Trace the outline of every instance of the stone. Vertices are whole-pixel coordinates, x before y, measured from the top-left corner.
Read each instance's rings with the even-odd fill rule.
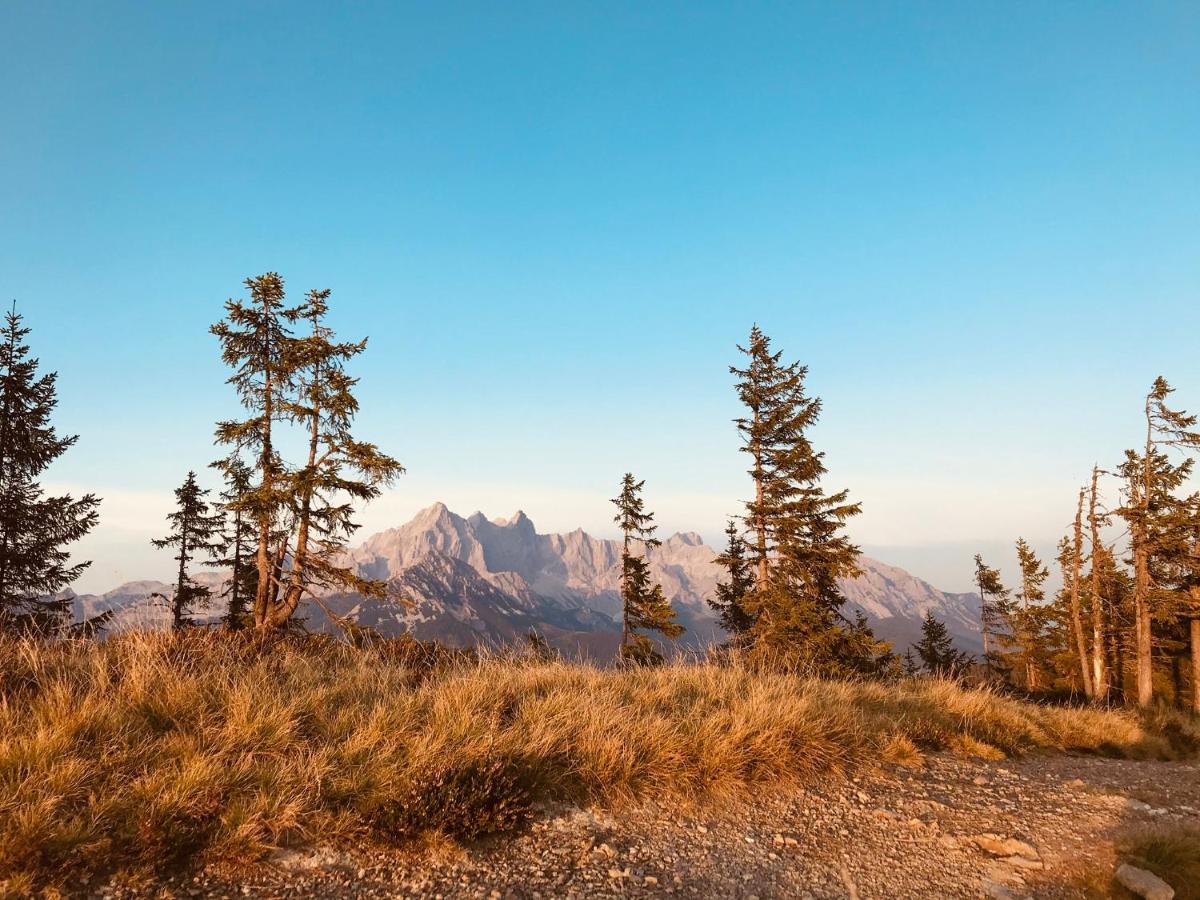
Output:
[[[1018,856],[1033,860],[1040,859],[1040,854],[1032,845],[1014,838],[1009,838],[991,833],[984,833],[970,838],[969,840],[982,850],[992,855],[1003,857]]]
[[[1165,881],[1147,870],[1142,869],[1123,863],[1116,869],[1116,878],[1122,885],[1136,895],[1147,900],[1173,900],[1175,893],[1174,889]]]

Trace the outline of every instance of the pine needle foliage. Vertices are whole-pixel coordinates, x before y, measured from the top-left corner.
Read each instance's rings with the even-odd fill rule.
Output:
[[[737,649],[747,649],[751,640],[756,617],[750,612],[755,586],[753,570],[746,543],[736,522],[730,519],[725,530],[727,542],[725,550],[713,561],[726,572],[726,579],[717,583],[714,597],[708,600],[708,604],[718,615],[718,620],[723,629],[730,635],[730,644]]]
[[[389,595],[384,582],[360,578],[351,568],[338,564],[337,558],[358,526],[353,519],[355,504],[371,501],[404,470],[401,464],[374,445],[356,438],[351,430],[358,406],[354,391],[358,381],[346,372],[346,365],[365,350],[367,341],[340,342],[327,324],[329,290],[310,290],[301,305],[287,306],[283,280],[276,272],[246,280],[249,299],[227,301],[225,318],[211,329],[221,342],[223,359],[234,372],[229,379],[247,411],[246,418],[218,423],[217,441],[252,459],[253,487],[242,493],[237,506],[254,520],[257,533],[255,560],[258,575],[252,613],[256,627],[275,630],[289,625],[303,597],[318,598],[321,589],[339,588],[377,597]],[[296,431],[305,451],[300,462],[288,465],[278,451],[282,434]]]
[[[826,671],[856,672],[872,668],[876,662],[859,654],[864,642],[840,611],[844,601],[838,579],[857,575],[859,550],[843,531],[848,521],[861,512],[860,504],[850,501],[846,489],[827,494],[820,482],[826,473],[824,454],[813,447],[808,434],[820,416],[821,400],[806,393],[807,369],[798,362],[784,363],[781,351],[773,351],[769,337],[755,324],[746,345],[737,348],[746,358],[745,368],[731,367],[738,396],[747,412],[735,420],[756,493],[745,505],[748,556],[756,575],[755,591],[747,609],[755,621],[752,629],[754,652],[764,659]]]
[[[983,647],[983,658],[985,669],[989,676],[1005,671],[999,647],[999,640],[1005,633],[1005,610],[1009,601],[1010,591],[1002,584],[999,571],[986,565],[981,556],[977,554],[974,559],[975,565],[975,581],[980,597],[981,632]]]
[[[54,597],[77,578],[91,562],[72,562],[66,547],[84,537],[97,524],[99,499],[90,493],[76,500],[70,495],[46,497],[38,479],[42,472],[77,442],[77,436],[59,436],[50,420],[57,403],[57,373],[38,374],[39,360],[31,356],[25,340],[29,332],[14,307],[6,316],[0,339],[0,631],[60,631],[70,626],[70,600]]]
[[[221,509],[224,515],[222,553],[213,563],[229,571],[229,581],[222,595],[226,600],[226,613],[222,620],[228,629],[237,630],[252,623],[249,613],[251,603],[257,591],[258,571],[254,563],[256,532],[254,520],[246,505],[246,499],[252,488],[252,470],[239,455],[234,454],[210,465],[223,473],[225,488],[219,496]]]
[[[955,648],[946,625],[937,618],[931,610],[927,610],[922,623],[922,637],[913,647],[924,671],[938,677],[954,677],[963,675],[970,664],[971,656]]]
[[[685,632],[661,587],[651,576],[647,553],[662,543],[654,536],[656,528],[653,522],[653,514],[646,509],[642,493],[644,481],[638,481],[631,472],[623,476],[620,495],[612,500],[618,511],[614,519],[623,534],[621,562],[622,630],[620,653],[623,662],[644,665],[662,664],[664,658],[656,643],[646,632],[656,633],[672,640]],[[641,544],[642,553],[636,553],[635,544]]]
[[[171,526],[171,531],[166,537],[150,541],[157,548],[175,548],[178,566],[175,590],[171,599],[172,627],[177,630],[193,623],[191,617],[197,605],[206,601],[210,595],[209,588],[192,581],[188,565],[200,555],[213,560],[225,548],[222,534],[223,516],[220,512],[212,512],[208,500],[209,490],[200,488],[194,471],[189,471],[182,485],[175,489],[176,509],[166,517]]]

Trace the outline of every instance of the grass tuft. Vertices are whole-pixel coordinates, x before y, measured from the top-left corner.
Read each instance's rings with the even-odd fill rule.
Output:
[[[1200,900],[1200,827],[1183,825],[1160,825],[1127,832],[1116,842],[1121,858],[1132,865],[1153,872],[1174,888],[1176,900]]]

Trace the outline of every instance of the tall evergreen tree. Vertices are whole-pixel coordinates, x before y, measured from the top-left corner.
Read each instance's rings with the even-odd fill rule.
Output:
[[[254,557],[257,534],[252,513],[245,505],[247,496],[251,493],[253,472],[240,456],[234,455],[213,463],[212,467],[222,471],[226,489],[220,494],[221,508],[224,514],[223,555],[214,561],[218,566],[228,569],[230,574],[229,582],[223,594],[227,599],[225,626],[231,630],[237,630],[249,624],[249,605],[257,594],[258,572]]]
[[[206,600],[210,594],[209,588],[192,581],[188,566],[199,554],[214,559],[223,549],[221,530],[223,515],[219,512],[213,513],[206,498],[210,491],[198,487],[195,472],[189,472],[183,484],[175,490],[176,510],[166,516],[172,527],[168,536],[151,542],[157,549],[175,547],[177,552],[174,558],[178,563],[175,591],[171,601],[173,628],[177,630],[189,624],[196,605]]]
[[[68,495],[45,497],[37,477],[77,441],[77,436],[59,437],[49,419],[57,404],[56,373],[38,374],[38,360],[29,356],[25,328],[14,307],[6,316],[0,343],[0,630],[58,630],[70,624],[70,603],[53,596],[75,580],[91,562],[72,563],[65,547],[86,535],[97,524],[99,499],[90,493],[77,500]]]
[[[655,632],[672,639],[682,634],[685,628],[676,621],[675,613],[665,597],[661,586],[652,580],[646,553],[661,543],[654,536],[653,514],[647,511],[641,493],[645,483],[627,472],[623,477],[620,495],[612,500],[618,511],[614,519],[623,534],[621,565],[622,622],[621,659],[628,663],[653,664],[663,661],[651,638],[642,632]],[[635,554],[635,543],[641,544],[643,553]]]
[[[717,582],[714,598],[708,601],[710,607],[717,613],[720,624],[729,635],[731,646],[743,649],[748,646],[755,620],[750,611],[755,583],[752,567],[748,558],[746,544],[735,522],[730,520],[725,531],[727,542],[725,551],[713,561],[726,571],[726,580]]]
[[[1195,431],[1197,417],[1166,405],[1173,388],[1160,375],[1147,395],[1144,410],[1146,426],[1144,446],[1140,452],[1129,449],[1119,472],[1126,482],[1126,502],[1117,512],[1128,522],[1134,572],[1133,601],[1135,618],[1134,637],[1138,704],[1145,707],[1153,702],[1153,621],[1156,615],[1174,614],[1181,599],[1179,590],[1163,583],[1156,575],[1161,569],[1174,570],[1182,552],[1181,533],[1190,517],[1184,505],[1175,493],[1190,477],[1194,459],[1187,457],[1180,463],[1173,463],[1167,452],[1173,448],[1191,452],[1200,450],[1200,432]]]
[[[827,495],[820,483],[826,472],[823,454],[812,447],[807,434],[821,412],[820,400],[805,393],[806,368],[797,362],[782,363],[782,351],[772,351],[769,338],[755,325],[747,346],[738,348],[748,359],[745,368],[730,367],[747,414],[735,420],[742,440],[741,450],[750,456],[755,498],[746,503],[745,523],[749,534],[748,551],[756,576],[754,597],[748,608],[755,621],[753,633],[756,648],[769,658],[828,669],[859,671],[874,664],[854,655],[861,644],[840,612],[844,599],[837,580],[858,574],[858,549],[843,532],[847,521],[861,512],[860,504],[850,502],[846,489]]]
[[[922,625],[922,637],[913,647],[924,669],[931,674],[939,676],[953,676],[962,674],[970,663],[970,655],[956,650],[946,625],[935,617],[932,610],[927,610]]]
[[[996,670],[1003,670],[999,651],[999,639],[1004,633],[1005,612],[1009,601],[1009,591],[1001,583],[999,571],[986,565],[978,553],[975,557],[975,580],[980,596],[981,633],[983,648],[983,659],[985,668],[990,678]]]
[[[210,329],[221,343],[223,360],[234,372],[228,379],[248,413],[247,418],[217,423],[216,442],[229,446],[233,453],[247,452],[254,461],[253,470],[257,484],[242,497],[241,505],[255,520],[257,535],[255,563],[258,574],[253,609],[255,625],[265,626],[280,590],[282,569],[287,555],[288,541],[279,537],[290,533],[291,522],[287,520],[288,502],[283,461],[276,448],[275,429],[289,421],[288,403],[295,386],[299,364],[296,339],[291,329],[299,309],[286,307],[284,281],[276,272],[244,280],[250,295],[247,301],[230,299],[226,303],[226,317]]]
[[[1016,548],[1021,579],[1016,602],[1004,607],[1008,634],[1001,638],[1001,643],[1010,649],[1011,669],[1020,672],[1024,688],[1029,691],[1041,690],[1042,673],[1048,669],[1050,654],[1049,640],[1052,609],[1046,605],[1044,585],[1050,574],[1024,538],[1018,538]]]
[[[254,457],[256,485],[242,496],[241,506],[255,517],[258,542],[256,557],[258,577],[253,614],[259,628],[281,628],[290,621],[305,594],[319,602],[319,588],[333,586],[379,597],[387,595],[385,583],[361,578],[351,569],[336,563],[339,554],[357,527],[353,520],[354,502],[372,500],[404,469],[374,445],[355,438],[350,430],[359,406],[353,392],[358,381],[345,372],[345,364],[363,351],[367,341],[339,342],[326,324],[329,291],[310,291],[301,306],[287,308],[282,279],[274,272],[246,281],[251,295],[249,302],[229,300],[226,319],[212,327],[222,344],[223,358],[234,371],[230,379],[250,415],[244,420],[219,423],[216,438],[237,452],[247,451]],[[303,434],[304,461],[287,467],[279,453],[276,431],[283,425],[297,425]],[[296,336],[297,323],[307,326],[307,335]]]

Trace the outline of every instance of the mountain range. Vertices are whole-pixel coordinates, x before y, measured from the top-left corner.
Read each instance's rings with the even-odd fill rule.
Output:
[[[490,520],[478,512],[463,518],[437,502],[403,525],[378,533],[348,552],[346,561],[365,577],[386,580],[405,604],[368,598],[358,594],[330,593],[301,608],[308,629],[333,633],[340,629],[322,609],[393,636],[402,632],[456,646],[513,643],[535,630],[562,651],[605,660],[614,654],[619,639],[621,543],[593,537],[580,529],[564,534],[541,534],[522,511],[507,519]],[[903,570],[864,556],[859,561],[862,574],[840,584],[847,599],[846,613],[861,609],[877,634],[902,650],[919,636],[921,620],[929,609],[946,624],[957,645],[978,653],[979,596],[943,592]],[[713,560],[718,553],[692,531],[673,534],[648,552],[650,567],[687,630],[678,646],[699,650],[723,636],[707,601],[722,573]],[[166,627],[170,618],[166,603],[172,587],[156,581],[134,581],[101,595],[71,595],[78,619],[111,610],[110,632],[139,627]],[[208,571],[195,577],[219,594],[223,577]],[[214,620],[220,616],[219,601],[198,612],[198,620]]]

